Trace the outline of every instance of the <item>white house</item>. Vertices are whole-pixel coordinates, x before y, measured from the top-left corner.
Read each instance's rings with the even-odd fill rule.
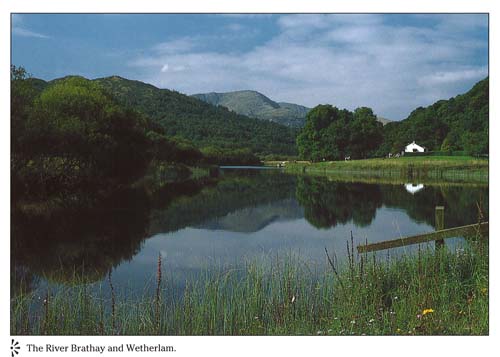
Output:
[[[416,152],[424,152],[425,150],[425,148],[420,146],[413,141],[412,143],[408,144],[405,148],[405,152],[409,153]]]

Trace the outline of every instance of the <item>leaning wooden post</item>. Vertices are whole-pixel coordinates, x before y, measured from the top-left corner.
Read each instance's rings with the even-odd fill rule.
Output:
[[[444,206],[436,206],[435,209],[435,219],[436,231],[439,231],[444,229]],[[435,241],[435,247],[436,249],[440,248],[444,246],[444,241],[443,239],[439,239]]]

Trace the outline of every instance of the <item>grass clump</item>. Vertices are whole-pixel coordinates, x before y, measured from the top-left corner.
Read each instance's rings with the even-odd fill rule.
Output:
[[[356,256],[351,243],[346,264],[339,264],[333,254],[329,254],[323,271],[312,270],[305,264],[292,257],[274,262],[270,268],[256,262],[245,264],[241,269],[208,273],[202,278],[187,284],[181,299],[170,293],[168,281],[162,280],[160,259],[158,265],[156,291],[150,296],[145,295],[137,300],[128,300],[117,297],[103,298],[101,293],[91,292],[85,285],[71,287],[47,293],[42,309],[32,310],[34,295],[19,296],[11,301],[11,333],[15,335],[113,335],[332,335],[488,335],[488,249],[486,244],[472,241],[465,248],[453,250],[444,249],[420,251],[416,254],[388,260],[372,255]]]

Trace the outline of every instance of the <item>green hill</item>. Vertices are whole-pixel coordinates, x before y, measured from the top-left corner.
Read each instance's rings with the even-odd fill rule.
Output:
[[[277,154],[292,155],[296,154],[295,140],[296,136],[296,130],[279,124],[252,118],[233,112],[222,106],[215,106],[195,98],[171,90],[161,89],[149,84],[116,76],[91,80],[98,83],[116,100],[121,104],[132,108],[146,115],[163,128],[167,135],[179,137],[192,141],[197,147],[240,148],[248,148],[253,152],[259,154]],[[33,78],[37,88],[41,89],[62,79],[58,79],[48,82]]]
[[[280,102],[282,103],[275,102],[264,95],[256,91],[246,90],[223,93],[215,93],[215,92],[193,95],[193,97],[204,101],[213,105],[225,107],[237,113],[255,118],[269,121],[292,127],[302,127],[305,121],[305,117],[310,108],[295,104]]]
[[[446,100],[440,100],[430,106],[416,108],[405,120],[390,123],[384,126],[384,141],[379,150],[379,155],[385,155],[390,152],[399,152],[409,143],[414,141],[432,151],[443,151],[447,152],[465,151],[466,154],[488,154],[489,114],[489,78],[487,77],[474,85],[468,92]]]

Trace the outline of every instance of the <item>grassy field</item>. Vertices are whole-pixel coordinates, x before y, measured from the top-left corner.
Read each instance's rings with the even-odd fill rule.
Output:
[[[286,167],[287,172],[304,173],[316,173],[347,174],[351,176],[368,177],[397,177],[407,179],[430,179],[471,182],[488,182],[488,170],[489,160],[463,156],[426,156],[424,157],[406,157],[386,159],[375,159],[321,162],[317,163],[301,162],[287,162]]]
[[[19,296],[11,301],[11,334],[16,335],[153,335],[407,335],[487,335],[489,330],[488,315],[488,243],[473,242],[458,250],[441,249],[436,251],[430,249],[392,260],[378,259],[374,255],[358,256],[347,243],[348,259],[345,264],[338,264],[333,253],[325,254],[325,271],[312,271],[304,264],[293,258],[276,261],[271,269],[265,269],[258,263],[247,264],[242,271],[224,271],[208,274],[202,279],[187,286],[181,299],[173,298],[168,281],[164,279],[159,259],[156,292],[137,301],[128,301],[112,294],[107,297],[91,292],[82,285],[70,287],[54,292],[47,291],[41,298],[35,294]],[[44,299],[42,309],[30,310],[37,299]],[[107,283],[112,284],[112,276]]]

